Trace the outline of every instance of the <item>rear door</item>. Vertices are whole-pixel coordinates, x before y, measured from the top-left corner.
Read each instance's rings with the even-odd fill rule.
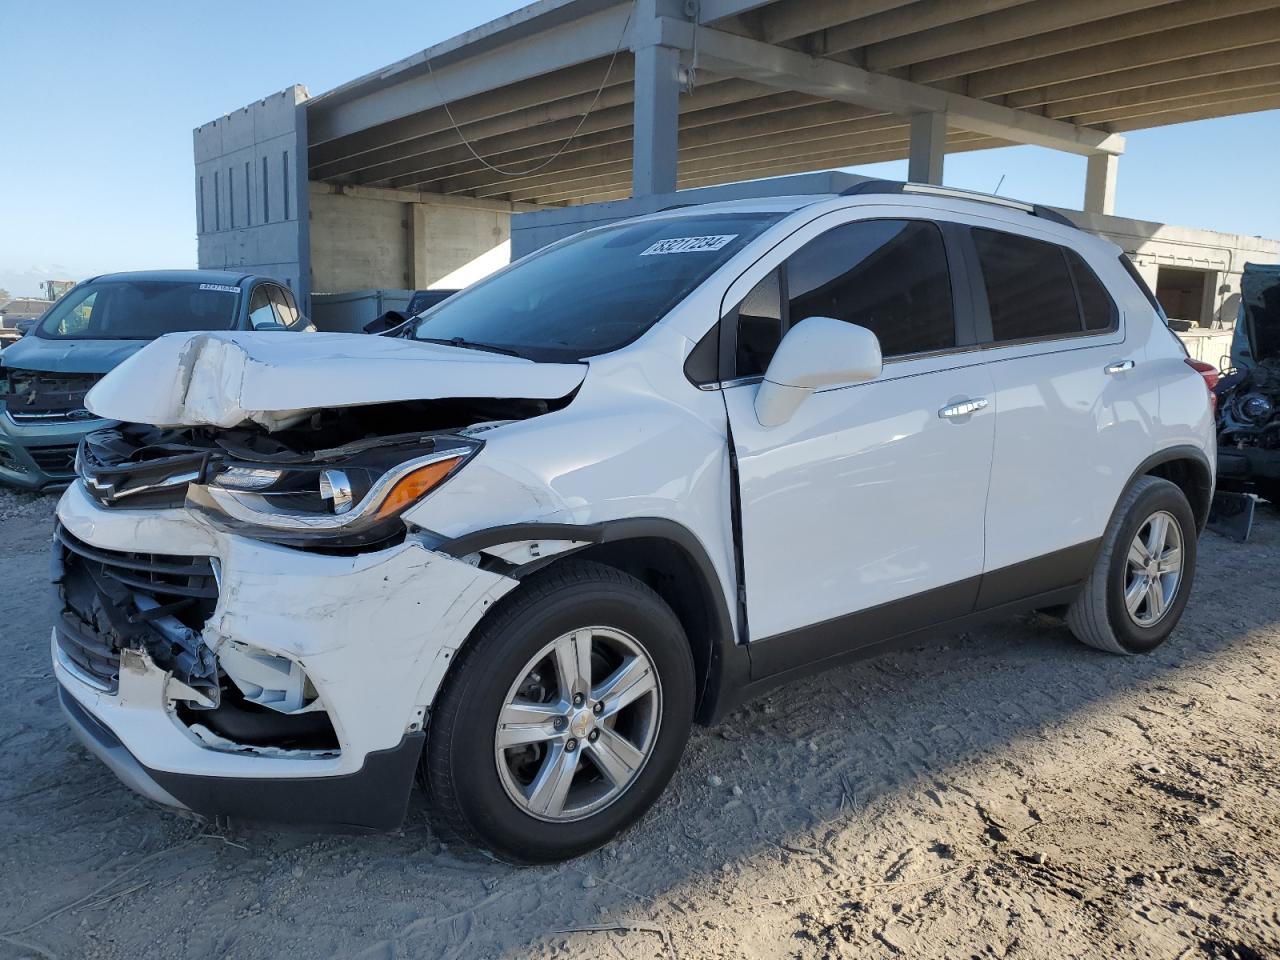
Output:
[[[986,527],[986,562],[979,609],[1071,585],[1087,573],[1097,544],[1131,469],[1149,454],[1152,434],[1148,419],[1156,410],[1143,385],[1149,380],[1141,346],[1126,341],[1120,311],[1082,255],[1052,239],[992,228],[975,227],[971,234],[978,275],[973,282],[980,334],[995,393],[995,440]]]
[[[722,360],[736,377],[724,389],[738,470],[744,582],[750,639],[763,642],[753,652],[753,672],[763,676],[796,663],[841,653],[911,627],[964,614],[972,608],[983,563],[983,523],[994,428],[991,380],[982,365],[964,361],[972,339],[963,271],[951,271],[943,229],[936,222],[907,215],[854,221],[832,227],[804,244],[779,267],[752,281],[722,323]],[[784,426],[761,427],[753,408],[759,380],[786,326],[814,315],[831,316],[871,328],[880,339],[887,363],[875,382],[818,390]],[[980,400],[977,410],[959,414],[959,403]]]

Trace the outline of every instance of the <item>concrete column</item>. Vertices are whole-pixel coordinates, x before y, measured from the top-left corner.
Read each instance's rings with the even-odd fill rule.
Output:
[[[946,114],[942,112],[916,113],[910,117],[910,136],[908,180],[912,182],[941,185],[943,181],[943,170],[947,131]]]
[[[414,290],[427,288],[432,281],[428,269],[428,211],[424,203],[406,203],[411,215],[407,218],[410,230],[409,247],[411,274],[411,286]]]
[[[634,102],[633,181],[632,196],[638,196],[673,192],[676,187],[679,81],[679,51],[674,48],[651,44],[635,49]]]
[[[1113,154],[1100,153],[1088,156],[1085,189],[1084,212],[1108,215],[1114,215],[1117,173],[1119,157]]]

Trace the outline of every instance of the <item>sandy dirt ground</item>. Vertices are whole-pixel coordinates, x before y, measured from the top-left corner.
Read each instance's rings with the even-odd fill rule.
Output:
[[[0,496],[0,956],[76,958],[646,958],[1143,957],[1280,958],[1280,515],[1263,508],[1254,541],[1242,546],[1206,533],[1194,596],[1180,630],[1156,655],[1116,658],[1077,645],[1060,623],[1027,617],[800,682],[737,713],[716,730],[696,730],[672,787],[644,821],[598,853],[555,867],[516,870],[441,844],[428,827],[420,795],[398,834],[359,838],[225,830],[166,812],[131,794],[76,744],[59,714],[48,658],[50,609],[46,559],[52,499]]]

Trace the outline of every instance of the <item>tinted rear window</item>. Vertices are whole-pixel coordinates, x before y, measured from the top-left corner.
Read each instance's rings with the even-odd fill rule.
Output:
[[[992,324],[993,338],[996,342],[1055,337],[1079,333],[1082,327],[1074,290],[1063,248],[1055,244],[1013,234],[975,228],[972,232],[983,274]]]

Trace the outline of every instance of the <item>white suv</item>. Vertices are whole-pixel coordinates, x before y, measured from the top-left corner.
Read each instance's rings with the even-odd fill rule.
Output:
[[[1214,483],[1211,394],[1118,248],[1040,208],[932,188],[872,183],[849,195],[781,198],[677,209],[592,230],[548,247],[424,313],[402,337],[205,333],[164,336],[108,375],[88,397],[93,412],[129,425],[92,434],[79,450],[80,478],[60,501],[54,566],[61,611],[52,638],[62,702],[81,737],[130,785],[159,801],[212,816],[378,830],[400,823],[416,771],[440,825],[515,862],[567,858],[605,842],[654,803],[676,768],[692,722],[713,722],[747,698],[805,672],[856,659],[923,629],[958,630],[981,618],[1055,608],[1084,643],[1115,653],[1149,652],[1172,632],[1186,604]]]

